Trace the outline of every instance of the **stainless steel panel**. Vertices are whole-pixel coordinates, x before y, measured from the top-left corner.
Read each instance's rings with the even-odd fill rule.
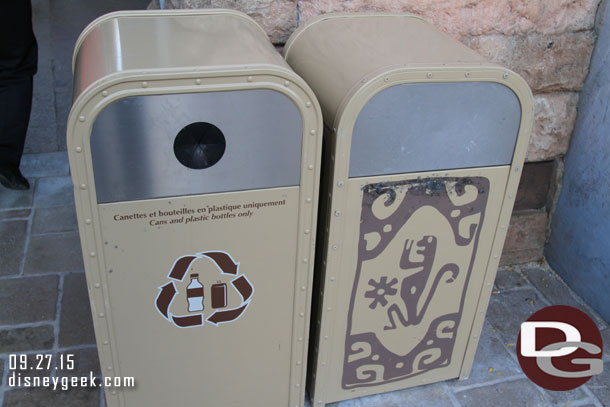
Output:
[[[355,177],[463,168],[504,165],[511,163],[521,119],[521,107],[517,96],[506,86],[493,82],[466,82],[462,83],[416,83],[391,86],[374,96],[364,107],[357,118],[353,132],[350,163],[350,177]]]
[[[98,115],[91,134],[91,148],[98,203],[102,203],[221,192],[292,186],[299,184],[300,176],[302,133],[302,119],[296,105],[286,96],[271,90],[245,90],[237,91],[141,96],[129,97],[113,102]],[[174,153],[174,139],[180,130],[193,122],[208,122],[219,128],[226,138],[226,149],[221,159],[213,166],[203,169],[190,169],[180,163]]]

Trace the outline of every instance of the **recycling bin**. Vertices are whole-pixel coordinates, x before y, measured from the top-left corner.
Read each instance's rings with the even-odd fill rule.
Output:
[[[310,392],[315,407],[335,401],[410,387],[457,377],[466,378],[471,368],[515,198],[532,125],[533,107],[531,91],[516,73],[491,63],[416,16],[384,14],[327,14],[310,21],[293,33],[284,50],[285,59],[312,88],[321,104],[325,124],[320,219],[313,318]]]
[[[74,60],[74,100],[68,124],[67,141],[87,281],[102,372],[107,377],[134,377],[136,388],[105,387],[107,406],[299,406],[303,405],[323,119],[313,91],[291,69],[269,41],[264,31],[246,15],[228,10],[118,12],[101,17],[86,28],[77,42]]]

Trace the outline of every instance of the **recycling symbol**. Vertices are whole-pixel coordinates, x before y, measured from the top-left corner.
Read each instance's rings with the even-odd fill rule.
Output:
[[[179,328],[188,328],[202,326],[207,322],[217,326],[237,320],[246,310],[251,302],[254,291],[254,287],[245,275],[239,273],[240,263],[235,261],[229,253],[222,251],[208,251],[180,257],[174,263],[168,275],[169,282],[160,287],[155,303],[156,309],[164,318]],[[207,319],[204,312],[205,285],[200,282],[198,273],[193,273],[193,263],[200,259],[206,259],[214,264],[222,277],[234,277],[229,283],[241,297],[241,303],[232,308],[228,307],[228,299],[227,284],[220,281],[211,285],[211,300],[208,305],[213,311]],[[179,293],[179,288],[190,270],[191,283],[185,288],[188,308],[186,315],[176,315],[171,312],[172,304]]]

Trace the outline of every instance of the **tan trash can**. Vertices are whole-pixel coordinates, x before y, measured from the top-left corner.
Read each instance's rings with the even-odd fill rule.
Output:
[[[105,388],[108,406],[299,406],[303,404],[314,243],[321,144],[322,116],[313,92],[287,65],[259,26],[246,15],[225,9],[183,12],[122,12],[105,15],[87,27],[77,42],[74,63],[74,101],[68,125],[68,147],[85,267],[102,370],[105,376],[135,377],[136,388]]]
[[[513,72],[492,64],[416,16],[404,15],[367,14],[334,14],[313,19],[293,33],[284,50],[286,61],[310,84],[321,104],[326,126],[319,236],[315,291],[321,295],[313,302],[317,328],[311,366],[312,374],[310,393],[315,407],[336,401],[459,377],[463,378],[469,375],[504,241],[532,126],[533,108],[531,92],[525,82]]]

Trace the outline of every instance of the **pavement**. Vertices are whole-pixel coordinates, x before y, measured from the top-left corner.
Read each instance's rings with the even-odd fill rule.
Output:
[[[9,387],[9,354],[26,354],[32,359],[38,354],[51,354],[53,363],[46,369],[36,371],[36,375],[54,377],[59,374],[55,367],[59,355],[75,354],[74,376],[100,375],[74,207],[72,186],[66,152],[24,155],[22,170],[33,187],[28,191],[13,191],[0,188],[0,407],[27,407],[31,406],[60,407],[105,407],[103,395],[98,389],[74,388],[68,391]],[[455,380],[332,404],[337,407],[444,406],[457,407],[502,406],[610,406],[610,329],[607,323],[586,305],[546,264],[531,263],[523,266],[500,267],[470,378],[463,381]],[[539,309],[552,304],[572,305],[588,313],[600,328],[605,342],[604,373],[594,377],[585,385],[568,392],[551,392],[538,387],[526,378],[518,364],[515,352],[516,335],[522,322]]]

